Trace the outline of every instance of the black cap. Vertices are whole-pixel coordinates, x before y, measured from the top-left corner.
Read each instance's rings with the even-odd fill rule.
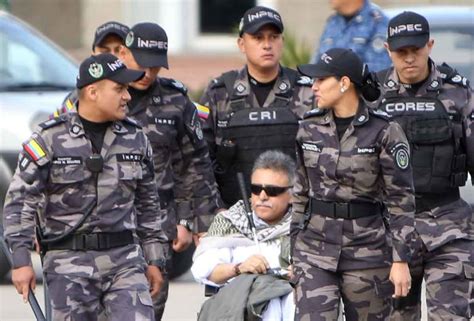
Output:
[[[273,25],[282,33],[284,29],[282,20],[280,14],[276,11],[272,9],[266,7],[260,6],[256,6],[246,11],[241,19],[239,26],[239,35],[241,36],[245,33],[254,34],[260,30],[263,26],[269,24]]]
[[[132,27],[126,38],[125,43],[126,47],[130,49],[137,63],[142,67],[148,68],[149,67],[163,67],[168,68],[167,52],[168,46],[168,39],[165,31],[158,24],[152,23],[139,23]]]
[[[365,76],[368,72],[367,67],[355,53],[350,49],[336,48],[332,48],[321,55],[319,61],[315,64],[309,64],[298,66],[298,70],[304,75],[314,78],[323,78],[333,76],[341,77],[345,76],[349,77],[352,82],[358,85],[363,85]]]
[[[129,27],[118,22],[113,21],[109,21],[101,25],[96,29],[93,43],[92,47],[100,46],[103,41],[108,35],[113,34],[117,35],[118,37],[122,39],[122,42],[125,42],[125,39],[129,31]]]
[[[83,61],[79,68],[79,75],[76,81],[76,87],[79,89],[96,82],[104,79],[108,79],[121,84],[126,84],[137,81],[143,77],[145,73],[141,71],[127,69],[127,68],[120,59],[113,55],[108,53],[103,53],[105,54],[93,55]]]
[[[401,48],[412,46],[419,48],[424,47],[429,40],[430,33],[429,28],[429,24],[426,18],[414,12],[406,11],[394,17],[389,21],[387,33],[387,41],[390,51],[395,51]]]

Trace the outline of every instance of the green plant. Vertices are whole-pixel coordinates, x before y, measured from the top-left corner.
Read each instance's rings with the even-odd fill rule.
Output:
[[[291,33],[285,32],[284,37],[284,48],[281,61],[282,65],[291,68],[295,68],[299,65],[308,63],[311,57],[311,48],[305,44],[298,41],[296,37]]]

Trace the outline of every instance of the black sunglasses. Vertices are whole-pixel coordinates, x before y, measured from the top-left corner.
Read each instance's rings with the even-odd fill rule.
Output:
[[[273,197],[277,196],[287,191],[288,189],[294,187],[292,186],[279,186],[267,185],[251,184],[251,187],[250,187],[252,194],[256,195],[260,195],[263,189],[268,196]]]

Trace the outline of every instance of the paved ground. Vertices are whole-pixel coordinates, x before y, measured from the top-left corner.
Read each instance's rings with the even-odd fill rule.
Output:
[[[201,305],[205,299],[203,286],[195,283],[189,271],[188,273],[179,278],[175,279],[170,285],[170,290],[169,297],[165,311],[163,321],[193,321],[197,320],[197,314]],[[24,304],[12,285],[7,282],[3,282],[0,286],[0,321],[34,321],[34,315],[28,304]],[[43,286],[38,286],[36,293],[38,300],[43,307],[44,300],[43,291]],[[37,256],[34,259],[34,265],[37,272],[37,277],[41,277],[39,266],[39,260]],[[423,306],[423,311],[424,317],[421,321],[426,321],[426,308]]]
[[[170,290],[168,302],[163,319],[163,321],[196,321],[196,317],[201,305],[204,300],[204,290],[202,286],[194,282],[189,272],[183,276],[173,281],[170,286]],[[7,282],[3,282],[0,286],[0,321],[35,321],[34,315],[29,305],[22,302],[21,298],[16,292],[15,288]],[[36,296],[42,307],[44,302],[43,287],[39,285],[36,290]]]

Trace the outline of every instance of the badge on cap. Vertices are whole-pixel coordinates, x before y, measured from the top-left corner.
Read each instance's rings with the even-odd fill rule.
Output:
[[[134,39],[134,35],[133,31],[131,31],[127,34],[126,38],[125,43],[127,47],[130,47],[133,43]]]
[[[94,78],[98,79],[99,78],[103,75],[103,68],[101,64],[95,62],[91,64],[90,65],[88,71],[90,75]]]

